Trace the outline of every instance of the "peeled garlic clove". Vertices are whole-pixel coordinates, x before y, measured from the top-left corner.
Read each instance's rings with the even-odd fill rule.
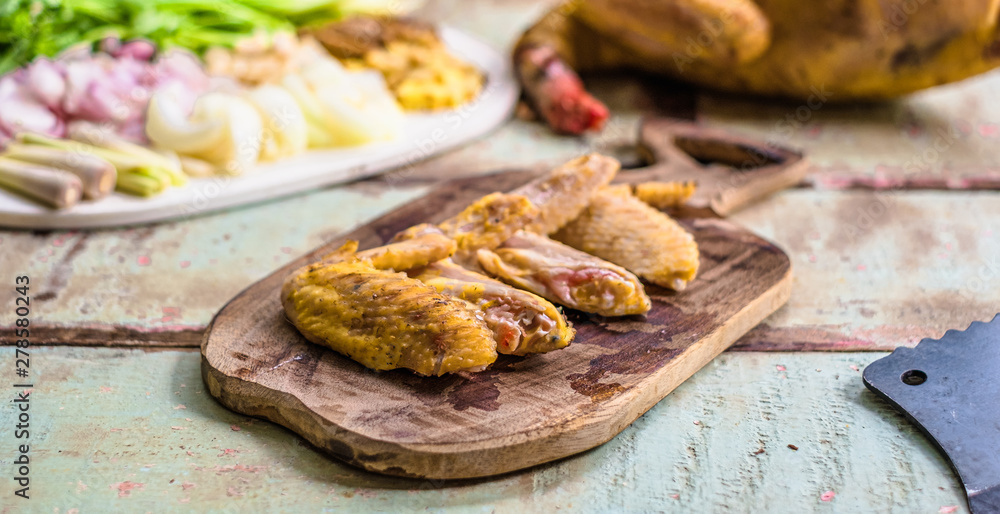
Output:
[[[231,97],[230,118],[230,132],[229,136],[235,150],[234,159],[225,165],[230,173],[243,173],[251,170],[258,163],[263,131],[263,121],[253,105],[249,102],[237,97]]]
[[[304,114],[294,96],[288,91],[280,86],[274,85],[262,85],[249,92],[247,96],[257,109],[263,121],[263,138],[261,154],[261,159],[265,160],[295,155],[304,152],[308,143],[308,125]]]
[[[225,135],[225,126],[220,120],[201,115],[202,121],[195,120],[195,115],[199,113],[201,98],[195,103],[195,111],[189,119],[179,106],[167,94],[157,93],[151,97],[148,107],[145,129],[147,137],[157,146],[183,153],[195,153],[209,149],[217,145]]]
[[[219,144],[199,152],[187,152],[192,156],[205,160],[220,167],[230,174],[241,174],[252,169],[258,161],[261,147],[263,126],[261,118],[253,104],[237,96],[224,93],[210,93],[198,98],[194,115],[201,119],[213,119],[220,120],[224,127],[223,136]]]
[[[299,75],[289,74],[282,79],[282,86],[293,96],[305,118],[307,125],[307,146],[314,148],[327,148],[335,145],[335,141],[329,132],[323,106],[306,82]]]

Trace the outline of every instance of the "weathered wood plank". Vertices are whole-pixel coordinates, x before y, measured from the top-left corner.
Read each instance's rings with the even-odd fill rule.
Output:
[[[937,512],[941,506],[957,505],[965,509],[959,484],[942,458],[905,419],[864,388],[857,370],[883,354],[723,354],[611,441],[592,451],[562,461],[484,481],[419,481],[368,474],[328,458],[282,427],[234,414],[218,405],[203,388],[198,352],[52,348],[35,350],[32,361],[38,403],[32,404],[32,511],[164,511],[185,510],[231,512],[327,509],[390,512],[449,508],[459,512],[551,512],[561,508],[579,512],[724,511],[809,512],[829,508],[842,512]],[[0,425],[10,426],[15,412],[12,402],[0,406]],[[837,494],[829,504],[820,499],[826,490]]]
[[[805,349],[799,342],[816,342],[821,349],[888,349],[901,344],[912,345],[925,337],[940,337],[948,328],[964,328],[974,320],[989,321],[1000,309],[1000,206],[996,192],[909,192],[905,193],[858,191],[833,193],[800,189],[781,194],[733,216],[732,220],[777,243],[791,256],[797,280],[789,303],[744,340],[756,348]]]
[[[1000,189],[1000,107],[995,100],[1000,83],[1000,71],[994,71],[965,81],[919,92],[892,102],[849,105],[836,105],[834,97],[809,103],[784,102],[706,94],[700,95],[697,109],[699,121],[711,126],[741,131],[749,136],[769,139],[778,144],[799,148],[808,155],[812,164],[811,182],[822,188],[875,188]]]
[[[992,100],[1000,86],[1000,71],[920,93],[892,102],[856,105],[823,104],[816,109],[797,103],[690,92],[683,84],[661,82],[659,88],[650,87],[650,77],[625,72],[587,78],[588,87],[612,108],[612,118],[602,133],[573,138],[556,135],[538,122],[513,120],[489,138],[432,160],[434,167],[419,167],[388,175],[394,181],[475,175],[503,168],[531,168],[552,165],[587,151],[622,153],[627,161],[635,157],[625,148],[635,143],[640,116],[660,114],[682,117],[694,116],[700,123],[805,151],[811,161],[809,183],[823,189],[877,189],[1000,190],[1000,108]],[[686,105],[693,94],[698,104],[692,109]]]
[[[153,329],[107,324],[72,325],[32,323],[30,327],[31,344],[42,346],[85,346],[108,347],[191,348],[199,347],[204,334],[204,328],[188,328],[172,327],[165,329]],[[4,338],[0,344],[12,344],[12,342]],[[6,327],[6,334],[11,333],[10,328]]]
[[[407,371],[375,376],[355,362],[310,344],[286,319],[279,293],[287,274],[339,248],[348,238],[359,242],[362,250],[383,244],[393,235],[417,223],[440,223],[488,192],[512,190],[530,180],[531,174],[515,173],[453,181],[440,185],[433,192],[311,252],[243,291],[218,312],[202,345],[203,375],[212,395],[237,412],[262,417],[286,426],[331,454],[365,469],[392,475],[431,478],[465,478],[493,476],[585,451],[605,442],[786,301],[791,287],[790,262],[781,250],[737,226],[715,218],[683,220],[702,250],[700,274],[682,293],[647,288],[654,302],[642,321],[607,319],[567,312],[577,332],[572,345],[559,351],[512,360],[498,359],[489,370],[467,380],[461,377],[421,378]],[[427,397],[429,389],[448,394]]]
[[[226,300],[296,256],[400,204],[422,195],[425,187],[385,188],[362,183],[183,221],[131,229],[41,233],[0,231],[0,305],[13,305],[13,276],[26,275],[31,278],[32,323],[53,326],[88,327],[111,324],[126,330],[153,331],[201,330]],[[0,327],[10,326],[15,318],[12,309],[0,310]]]
[[[97,341],[103,333],[136,332],[126,339],[143,341],[145,332],[201,331],[218,308],[240,290],[301,253],[423,192],[429,180],[517,167],[544,167],[591,149],[611,152],[634,140],[642,109],[687,117],[684,100],[671,105],[672,98],[692,95],[678,86],[658,87],[641,77],[592,77],[593,89],[617,112],[602,135],[579,138],[556,136],[537,123],[514,120],[492,136],[416,168],[401,170],[384,178],[182,222],[129,230],[40,234],[0,231],[0,286],[16,274],[27,273],[36,279],[34,322],[53,328],[45,342]],[[756,231],[768,230],[771,238],[795,255],[799,281],[792,303],[748,336],[753,348],[887,348],[990,316],[991,288],[982,296],[971,294],[978,276],[995,270],[996,245],[949,252],[948,261],[914,256],[904,268],[878,268],[878,285],[866,278],[877,271],[869,265],[864,274],[848,265],[859,257],[891,252],[898,263],[904,256],[894,249],[882,250],[876,242],[885,238],[918,252],[928,227],[954,227],[965,239],[999,234],[990,196],[929,193],[917,196],[893,190],[836,194],[794,191],[737,215],[735,219]],[[815,112],[822,129],[813,140],[809,129],[784,142],[804,147],[821,168],[843,161],[850,168],[873,173],[877,156],[899,164],[924,147],[939,126],[966,120],[976,128],[941,155],[941,165],[981,164],[979,173],[990,173],[995,139],[988,124],[997,119],[996,106],[981,99],[996,87],[996,74],[924,93],[891,107],[823,108]],[[476,33],[502,48],[549,5],[527,0],[493,2],[472,8],[457,0],[433,0],[423,10],[424,15]],[[701,121],[765,138],[791,107],[766,103],[758,109],[718,99],[701,101]],[[900,219],[878,215],[877,227],[865,212],[882,199],[899,205]],[[901,146],[881,136],[907,138],[910,118],[927,121],[921,136]],[[852,226],[862,228],[859,242],[840,241],[833,235]],[[11,312],[0,310],[0,329],[12,323]],[[10,303],[9,289],[0,288],[0,304]],[[967,106],[957,99],[972,90]],[[891,184],[892,174],[878,184]],[[906,108],[918,115],[907,119]],[[162,342],[179,340],[165,335]]]
[[[1000,307],[1000,206],[991,192],[838,192],[798,189],[780,194],[734,215],[732,220],[777,243],[792,257],[797,281],[789,303],[737,344],[760,350],[879,350],[916,342],[922,337],[939,337],[946,329],[966,326],[973,320],[990,320]],[[40,342],[72,344],[75,337],[90,345],[103,334],[126,334],[126,341],[149,341],[161,344],[195,344],[194,334],[157,336],[172,331],[202,331],[216,311],[237,292],[304,252],[424,191],[410,187],[385,190],[380,196],[358,190],[371,184],[360,184],[343,189],[318,192],[249,209],[145,229],[77,234],[56,234],[0,233],[0,267],[8,277],[27,271],[39,284],[33,296],[58,291],[51,299],[44,295],[34,308],[33,322],[51,328]],[[0,328],[12,325],[11,311],[0,312]],[[9,304],[12,290],[0,288],[0,304]],[[150,255],[151,262],[144,267],[137,264],[140,255]]]

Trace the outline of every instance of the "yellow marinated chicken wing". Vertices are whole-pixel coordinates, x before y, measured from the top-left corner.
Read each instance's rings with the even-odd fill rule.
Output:
[[[515,190],[511,194],[525,196],[539,211],[536,219],[527,228],[531,231],[543,234],[550,234],[578,216],[586,207],[599,189],[610,183],[620,168],[620,164],[616,159],[595,153],[591,153],[569,161],[556,168],[549,173],[534,180]]]
[[[433,262],[448,258],[455,253],[457,247],[455,241],[439,232],[421,233],[412,238],[403,240],[357,253],[357,258],[363,260],[369,260],[376,269],[403,271],[410,269],[425,266]]]
[[[647,182],[636,184],[632,187],[633,194],[640,200],[658,209],[664,209],[681,206],[693,195],[696,189],[696,184],[690,181],[682,182],[675,181],[673,182]]]
[[[479,307],[482,313],[481,317],[494,332],[498,352],[504,354],[521,355],[546,352],[566,347],[571,341],[576,333],[562,314],[554,305],[537,295],[518,289],[475,272],[465,269],[447,259],[431,265],[411,275],[441,292],[459,298]]]
[[[646,313],[651,307],[651,302],[638,278],[626,269],[540,235],[521,230],[494,251],[480,250],[478,255],[480,264],[488,273],[516,286],[568,307],[605,316],[620,316]]]
[[[454,239],[457,245],[455,260],[464,266],[475,266],[475,251],[481,248],[496,248],[515,232],[530,223],[538,217],[539,210],[525,197],[515,194],[492,193],[476,201],[460,213],[438,225],[439,229],[446,235]],[[409,237],[408,231],[404,231],[400,236]]]
[[[553,238],[573,247],[622,266],[654,284],[682,291],[696,275],[699,264],[699,254],[697,245],[692,235],[671,218],[633,196],[628,185],[605,187],[596,195],[588,207],[581,215],[554,234]]]
[[[478,316],[478,307],[458,298],[440,293],[436,288],[403,274],[377,269],[367,260],[348,259],[341,262],[322,262],[300,268],[286,280],[282,289],[282,303],[288,319],[310,341],[333,349],[372,369],[379,370],[407,368],[419,374],[435,376],[462,371],[479,371],[490,365],[497,356],[493,331]]]

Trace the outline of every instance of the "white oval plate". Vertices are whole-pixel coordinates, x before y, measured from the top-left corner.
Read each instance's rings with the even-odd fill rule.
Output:
[[[5,190],[0,190],[0,226],[39,229],[93,228],[140,224],[184,217],[280,197],[307,190],[346,182],[406,166],[483,136],[504,122],[509,116],[517,100],[518,88],[513,78],[509,59],[478,39],[452,28],[442,26],[439,32],[443,41],[454,54],[473,64],[486,74],[486,87],[474,101],[455,109],[431,114],[406,114],[402,136],[396,140],[340,149],[312,150],[301,155],[258,166],[255,170],[243,176],[191,179],[189,184],[150,198],[141,198],[115,192],[99,201],[84,201],[65,211],[53,211]]]

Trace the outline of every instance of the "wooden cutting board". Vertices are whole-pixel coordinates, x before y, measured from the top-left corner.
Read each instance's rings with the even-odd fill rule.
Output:
[[[374,372],[330,350],[307,342],[285,318],[278,295],[283,279],[291,271],[340,246],[345,239],[359,239],[362,249],[382,244],[398,231],[417,223],[442,221],[485,193],[510,190],[532,178],[522,171],[454,181],[285,266],[232,299],[213,319],[202,343],[202,374],[211,394],[229,409],[282,424],[339,459],[371,471],[402,476],[451,479],[496,475],[569,456],[605,443],[789,299],[791,287],[791,263],[782,250],[736,225],[714,218],[681,220],[699,242],[702,259],[699,277],[681,294],[647,285],[654,306],[646,317],[608,319],[571,311],[566,313],[577,329],[577,339],[566,349],[525,358],[501,356],[490,370],[469,376],[419,377],[407,371]]]

